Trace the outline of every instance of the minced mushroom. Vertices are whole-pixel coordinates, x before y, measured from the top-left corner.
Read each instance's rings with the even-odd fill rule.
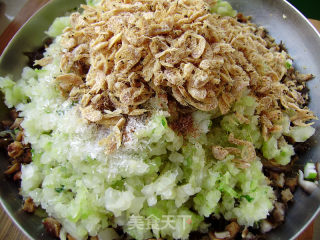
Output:
[[[56,219],[49,217],[43,220],[43,224],[47,232],[54,237],[59,237],[61,228],[61,225]]]
[[[235,238],[239,231],[240,231],[240,227],[238,223],[236,222],[232,222],[226,226],[225,230],[227,230],[230,234],[230,239],[231,239]]]
[[[297,176],[295,177],[287,177],[285,180],[285,186],[289,187],[290,191],[293,192],[294,192],[296,187],[298,184],[298,178]]]
[[[23,209],[25,212],[32,213],[35,211],[35,205],[32,198],[28,197],[30,198],[27,198],[24,202]]]
[[[15,141],[9,145],[8,148],[8,153],[9,157],[16,158],[20,156],[23,152],[23,146],[21,142]]]
[[[23,172],[19,171],[15,173],[13,177],[13,180],[16,181],[21,180],[21,177],[22,173]]]
[[[293,200],[293,195],[290,190],[289,188],[286,189],[281,191],[281,199],[284,203],[288,203],[288,202]]]
[[[272,213],[272,215],[275,221],[278,222],[283,222],[285,218],[285,206],[284,204],[280,202],[276,202],[274,205],[274,209]]]
[[[283,188],[285,183],[285,177],[284,173],[280,173],[280,174],[275,172],[271,172],[270,170],[270,177],[273,183],[273,185],[278,187]]]

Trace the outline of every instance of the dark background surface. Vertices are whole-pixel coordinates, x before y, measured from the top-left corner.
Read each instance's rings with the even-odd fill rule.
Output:
[[[320,20],[320,0],[287,0],[292,4],[304,14],[307,18],[311,18],[315,19]]]

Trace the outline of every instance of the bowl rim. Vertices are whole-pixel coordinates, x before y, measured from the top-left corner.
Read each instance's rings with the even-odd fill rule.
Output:
[[[304,20],[307,25],[312,28],[313,32],[317,35],[318,39],[320,39],[320,33],[315,27],[308,19],[305,15],[304,15],[292,4],[287,0],[282,0],[287,6],[293,10],[296,14],[300,16],[300,18]],[[320,203],[317,209],[312,216],[313,217],[310,217],[308,221],[305,222],[304,226],[297,231],[290,239],[291,240],[293,240],[297,238],[311,223],[320,213]],[[320,191],[319,187],[311,194],[316,194],[320,195]]]

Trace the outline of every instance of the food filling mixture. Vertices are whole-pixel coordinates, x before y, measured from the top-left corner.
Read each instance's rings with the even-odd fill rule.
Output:
[[[6,173],[21,181],[20,193],[25,200],[24,209],[30,213],[43,208],[49,216],[43,222],[49,232],[60,239],[112,239],[112,237],[142,239],[156,238],[169,239],[255,239],[283,222],[286,208],[292,200],[297,178],[291,170],[295,157],[294,145],[305,141],[315,133],[311,120],[317,117],[307,108],[308,98],[306,82],[314,76],[297,73],[292,65],[292,60],[282,44],[277,45],[264,29],[250,22],[250,18],[237,13],[227,2],[212,0],[89,0],[78,11],[64,17],[57,18],[46,33],[54,40],[30,67],[24,67],[21,79],[15,82],[9,76],[0,78],[0,85],[7,107],[16,109],[14,125],[7,124],[7,130],[1,132],[3,137],[11,135],[13,140],[7,148],[12,163]]]

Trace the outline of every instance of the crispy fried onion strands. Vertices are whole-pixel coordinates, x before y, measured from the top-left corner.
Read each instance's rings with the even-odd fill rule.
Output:
[[[83,13],[72,13],[71,18],[71,26],[65,29],[60,42],[63,49],[61,64],[62,73],[69,76],[60,77],[60,87],[64,94],[69,93],[70,98],[81,100],[83,117],[89,121],[114,127],[123,115],[140,115],[146,112],[144,104],[155,95],[172,95],[181,105],[190,106],[203,111],[219,110],[223,114],[228,113],[232,105],[241,95],[244,89],[250,88],[263,96],[268,93],[275,104],[280,98],[282,106],[292,108],[292,104],[297,107],[293,109],[300,113],[294,120],[296,124],[303,124],[312,114],[303,112],[293,101],[296,94],[288,94],[292,91],[279,82],[286,73],[285,62],[288,57],[285,52],[280,52],[262,33],[261,29],[250,23],[239,23],[236,18],[222,17],[210,13],[209,1],[199,0],[102,0],[99,6],[82,5]],[[67,78],[77,84],[66,84]],[[270,104],[273,109],[281,108]],[[83,85],[76,76],[83,80]]]
[[[250,163],[254,161],[256,158],[256,154],[254,146],[251,142],[243,140],[237,139],[236,139],[232,133],[229,136],[228,141],[232,144],[237,146],[235,147],[229,147],[213,146],[212,149],[213,156],[218,160],[224,160],[228,155],[232,155],[236,156],[232,160],[236,165],[238,168],[242,168],[242,169],[250,167]]]

